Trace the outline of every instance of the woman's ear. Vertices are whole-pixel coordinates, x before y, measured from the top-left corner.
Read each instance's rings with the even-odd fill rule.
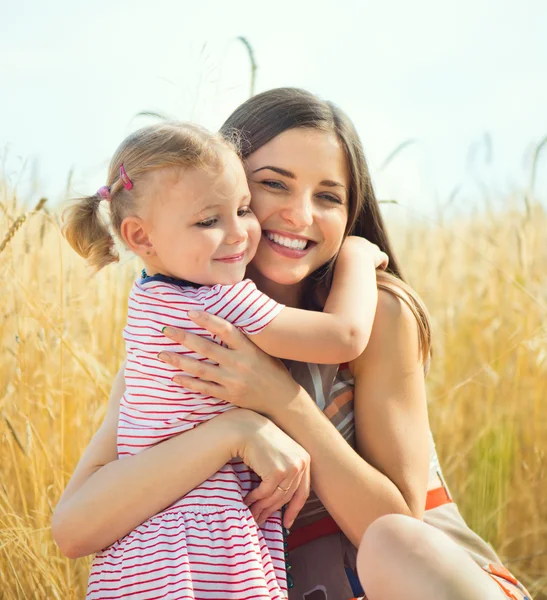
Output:
[[[120,228],[122,239],[130,250],[142,258],[150,256],[154,254],[154,250],[152,242],[150,240],[146,224],[140,217],[134,216],[129,216],[123,220]]]

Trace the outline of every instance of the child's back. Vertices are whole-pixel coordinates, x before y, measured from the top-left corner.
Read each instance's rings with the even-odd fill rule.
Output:
[[[96,557],[93,564],[89,585],[88,598],[109,598],[109,592],[100,582],[106,576],[118,593],[128,595],[138,590],[139,597],[145,598],[146,581],[158,578],[166,585],[186,585],[201,598],[210,593],[222,594],[222,598],[282,598],[286,591],[284,551],[280,514],[274,515],[260,529],[243,500],[260,480],[240,459],[232,459],[215,474],[152,519],[140,526],[128,536]],[[136,282],[130,294],[127,325],[124,330],[127,354],[125,373],[126,391],[121,401],[118,429],[118,452],[120,457],[135,454],[197,425],[233,407],[229,403],[181,388],[171,380],[179,371],[160,361],[157,355],[163,351],[176,351],[200,360],[205,358],[170,341],[162,332],[164,326],[183,327],[197,334],[213,339],[207,331],[197,327],[186,315],[189,310],[209,310],[221,316],[231,316],[238,326],[258,331],[273,319],[283,307],[262,295],[249,280],[232,286],[199,287],[156,274]],[[177,575],[169,584],[164,579],[165,572]],[[127,577],[128,566],[135,570],[135,578]],[[121,576],[112,583],[114,573]],[[185,558],[181,565],[181,548]]]

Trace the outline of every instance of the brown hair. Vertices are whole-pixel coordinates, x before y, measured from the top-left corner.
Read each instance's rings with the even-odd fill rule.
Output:
[[[127,137],[118,148],[111,160],[106,183],[110,192],[110,220],[112,229],[121,238],[121,224],[125,217],[135,214],[149,191],[145,185],[147,175],[158,169],[171,167],[180,168],[197,168],[215,171],[220,170],[222,165],[220,150],[228,148],[236,150],[235,146],[218,134],[214,134],[201,127],[187,123],[165,122],[140,129]],[[76,199],[63,213],[63,234],[76,252],[98,271],[108,264],[120,260],[107,223],[100,214],[99,205],[104,198],[98,192],[92,196]],[[121,164],[133,185],[130,190],[126,189],[120,177]]]
[[[351,178],[348,218],[346,234],[360,236],[379,246],[389,257],[388,272],[378,272],[378,287],[396,295],[410,308],[418,323],[420,347],[424,361],[429,354],[431,347],[431,335],[430,320],[425,305],[416,293],[405,282],[393,251],[373,188],[361,141],[350,118],[333,103],[319,99],[309,92],[296,88],[277,88],[254,96],[238,107],[221,127],[221,133],[228,139],[238,138],[242,157],[244,159],[284,131],[298,127],[317,129],[335,133],[342,144],[347,157]],[[314,308],[313,299],[318,296],[314,293],[330,267],[327,265],[310,277],[309,308]]]

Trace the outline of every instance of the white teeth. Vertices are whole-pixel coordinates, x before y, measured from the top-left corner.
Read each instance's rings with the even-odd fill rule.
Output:
[[[266,235],[269,239],[277,244],[281,245],[285,247],[293,249],[304,250],[308,243],[306,240],[301,240],[293,239],[279,235],[279,234],[267,232]]]

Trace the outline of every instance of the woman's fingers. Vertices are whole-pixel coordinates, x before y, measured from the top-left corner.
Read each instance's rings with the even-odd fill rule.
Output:
[[[297,473],[292,482],[288,483],[285,481],[277,485],[273,492],[271,488],[271,483],[267,486],[265,481],[257,488],[247,495],[245,502],[249,507],[258,524],[261,525],[274,513],[286,505],[286,509],[283,523],[286,528],[290,528],[308,498],[310,490],[310,469],[308,464],[305,469]]]
[[[211,396],[218,399],[227,401],[226,394],[226,389],[222,386],[214,382],[203,380],[189,376],[179,375],[173,376],[173,381],[182,387],[207,396]]]
[[[165,336],[181,345],[202,355],[217,363],[221,363],[226,354],[230,352],[228,349],[202,336],[191,333],[182,329],[169,326],[170,327],[164,327],[162,331]],[[178,353],[173,352],[161,354],[168,354],[175,355]]]
[[[286,487],[281,484],[278,486],[272,487],[272,481],[262,481],[258,487],[257,487],[248,494],[245,499],[245,503],[250,507],[255,506],[260,502],[258,513],[261,508],[271,503],[275,502],[275,499],[280,500],[284,498],[284,497],[290,489],[292,484],[289,483]]]
[[[292,483],[278,486],[271,494],[267,493],[265,497],[252,501],[249,507],[258,525],[262,525],[270,516],[287,504],[297,488],[300,477],[297,477]]]
[[[237,349],[246,344],[250,344],[245,335],[229,322],[223,319],[209,313],[201,311],[188,311],[188,317],[197,324],[219,338],[228,348]]]
[[[204,328],[223,342],[224,346],[202,336],[174,327],[166,327],[162,330],[166,337],[199,354],[219,364],[224,364],[230,361],[232,354],[231,350],[244,348],[255,349],[254,344],[247,339],[245,335],[229,322],[206,312],[189,311],[188,316],[197,324]],[[183,356],[173,352],[163,352],[160,357],[171,355],[172,357]],[[183,362],[179,360],[175,365],[176,367]]]
[[[163,352],[158,355],[159,359],[179,369],[187,374],[205,380],[220,383],[220,369],[218,365],[206,361],[206,359],[198,359],[182,354],[178,354],[174,352]]]
[[[309,496],[310,490],[310,471],[309,466],[304,473],[303,473],[298,486],[287,505],[284,516],[284,521],[283,525],[288,529],[290,529],[299,513],[304,506]]]

